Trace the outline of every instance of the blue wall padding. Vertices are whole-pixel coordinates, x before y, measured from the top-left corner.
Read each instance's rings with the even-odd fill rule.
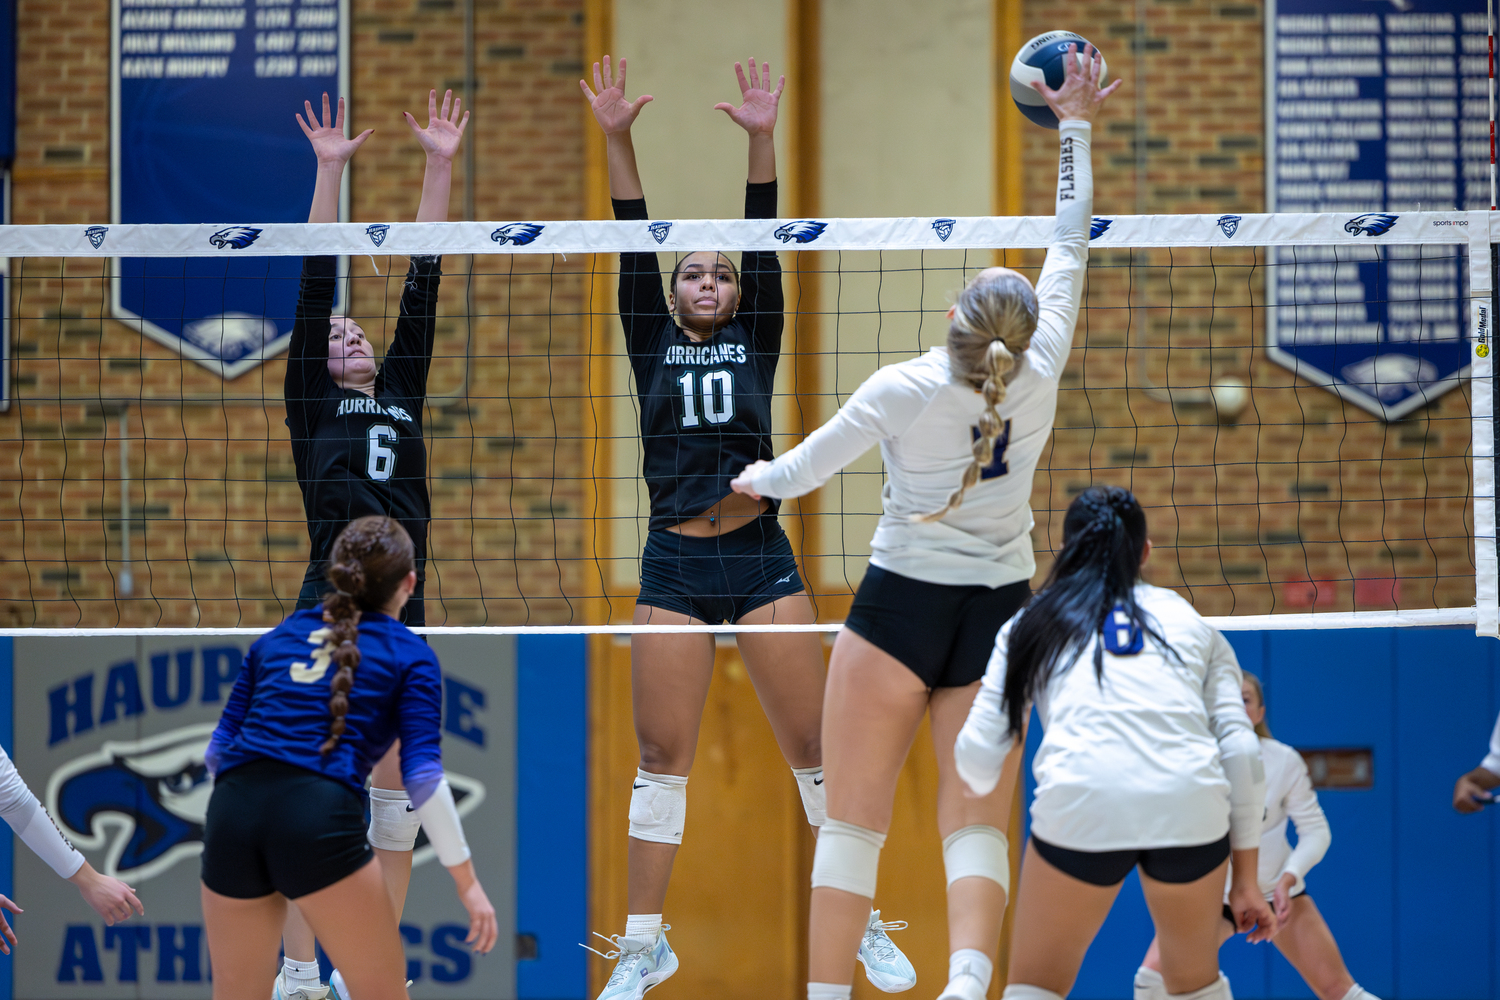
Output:
[[[1331,927],[1355,981],[1386,1000],[1473,1000],[1500,995],[1496,956],[1500,951],[1500,884],[1493,859],[1500,854],[1500,828],[1491,812],[1461,817],[1450,807],[1453,782],[1483,758],[1500,703],[1495,676],[1500,645],[1459,629],[1373,629],[1338,631],[1226,633],[1245,668],[1265,683],[1271,728],[1279,740],[1303,749],[1368,747],[1373,751],[1374,781],[1372,789],[1320,791],[1319,797],[1333,829],[1333,847],[1308,879],[1309,891]],[[1071,996],[1080,1000],[1129,1000],[1133,974],[1153,933],[1137,878],[1132,874],[1085,961]],[[1220,959],[1238,1000],[1310,998],[1314,995],[1273,945],[1249,945],[1239,936],[1224,947]],[[1031,795],[1030,760],[1039,739],[1033,731],[1028,740],[1027,791]]]
[[[587,642],[584,636],[520,636],[517,641],[518,686],[517,697],[517,932],[537,937],[538,959],[517,962],[517,1000],[584,1000],[588,990],[586,952],[577,945],[588,938],[587,754],[588,750]]]

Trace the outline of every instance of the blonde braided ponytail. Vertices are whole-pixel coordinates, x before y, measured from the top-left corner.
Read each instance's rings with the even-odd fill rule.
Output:
[[[986,403],[978,423],[979,436],[972,444],[972,458],[958,486],[941,510],[912,517],[917,522],[935,522],[961,505],[966,492],[980,481],[983,470],[993,462],[995,447],[1005,428],[996,408],[1003,400],[1022,353],[1028,349],[1037,324],[1038,308],[1034,290],[1025,278],[1010,270],[988,270],[975,277],[964,289],[955,305],[948,337],[950,369],[954,377],[977,388]]]

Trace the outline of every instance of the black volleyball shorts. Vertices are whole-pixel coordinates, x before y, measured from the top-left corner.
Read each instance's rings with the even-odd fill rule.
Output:
[[[1230,856],[1230,840],[1227,834],[1221,840],[1206,844],[1192,846],[1092,852],[1067,849],[1050,844],[1033,835],[1030,840],[1038,854],[1055,868],[1072,877],[1099,886],[1112,886],[1121,883],[1137,864],[1146,876],[1161,882],[1176,884],[1194,882],[1212,872]]]
[[[375,856],[368,842],[364,803],[358,793],[338,781],[280,761],[261,758],[218,775],[208,807],[204,830],[201,879],[211,891],[230,898],[253,899],[279,892],[291,900],[329,886],[358,871]]]
[[[871,564],[860,584],[844,626],[908,666],[929,688],[966,686],[983,677],[999,630],[1030,596],[1029,582],[1021,581],[996,588],[929,583],[904,576]]]
[[[650,532],[642,555],[641,586],[637,604],[677,612],[711,624],[734,623],[747,614],[782,597],[797,594],[804,589],[790,542],[773,512],[766,512],[741,528],[714,537],[696,537],[668,531]]]

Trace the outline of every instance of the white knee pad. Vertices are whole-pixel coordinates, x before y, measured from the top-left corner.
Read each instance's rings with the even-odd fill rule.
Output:
[[[1160,972],[1141,965],[1136,972],[1133,987],[1133,1000],[1166,1000],[1167,994],[1163,978]]]
[[[1003,831],[989,825],[972,825],[954,832],[943,840],[943,855],[948,887],[962,877],[982,877],[998,883],[1008,896],[1010,891],[1010,871],[1008,839]]]
[[[792,768],[809,824],[820,829],[826,823],[826,792],[822,766],[804,768]]]
[[[1169,1000],[1232,1000],[1232,995],[1228,978],[1221,971],[1216,981],[1198,990],[1182,994],[1168,994]]]
[[[645,841],[658,843],[681,844],[685,822],[687,777],[653,773],[638,769],[633,788],[629,810],[629,836]]]
[[[1002,994],[1002,1000],[1065,1000],[1062,996],[1056,993],[1034,985],[1013,983],[1006,986]]]
[[[821,827],[816,848],[811,881],[813,887],[830,887],[873,899],[876,888],[880,853],[887,836],[876,831],[828,818]]]
[[[420,826],[420,820],[416,813],[410,809],[410,800],[406,791],[372,787],[369,792],[370,822],[367,833],[367,840],[373,847],[384,850],[409,852],[413,850]]]

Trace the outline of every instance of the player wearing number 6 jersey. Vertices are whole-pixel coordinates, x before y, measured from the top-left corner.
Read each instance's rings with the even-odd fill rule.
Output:
[[[296,608],[303,610],[317,606],[328,588],[323,567],[336,537],[350,521],[362,516],[385,515],[399,522],[413,542],[417,586],[400,613],[406,626],[425,625],[423,593],[430,505],[422,424],[427,378],[434,343],[440,257],[413,257],[403,287],[399,318],[383,363],[378,366],[363,331],[349,316],[331,316],[336,283],[334,257],[305,257],[302,287],[290,345],[285,384],[287,423],[311,541],[309,561]],[[397,914],[404,905],[417,830],[402,783],[398,742],[373,769],[369,841],[377,850]],[[447,220],[452,166],[469,115],[448,91],[439,110],[436,91],[429,93],[429,125],[422,129],[409,113],[404,118],[427,157],[416,222]],[[308,222],[336,222],[340,183],[347,163],[373,130],[345,138],[342,98],[334,119],[325,93],[320,123],[309,103],[298,120],[317,157],[316,183]],[[320,983],[312,933],[292,907],[288,915],[283,972],[277,981],[275,1000],[322,1000],[329,988]]]
[[[335,257],[305,257],[301,291],[290,344],[285,381],[287,423],[311,541],[309,561],[297,605],[300,610],[318,605],[326,588],[324,566],[334,538],[354,517],[375,514],[391,516],[403,525],[415,545],[418,584],[401,620],[409,626],[425,625],[423,594],[430,505],[422,424],[427,377],[432,355],[441,258],[436,256],[412,257],[405,281],[397,324],[383,363],[378,364],[363,330],[348,316],[331,316],[335,293]],[[406,119],[428,156],[416,222],[447,221],[452,162],[468,117],[448,91],[439,114],[435,91],[429,95],[429,126],[422,130],[408,114]],[[325,93],[321,126],[309,103],[303,129],[318,156],[318,174],[308,222],[336,222],[340,183],[346,163],[374,130],[346,140],[343,130],[344,101],[339,100],[337,119],[331,122]]]
[[[645,476],[651,499],[650,530],[642,560],[641,587],[634,618],[637,624],[810,623],[815,619],[789,542],[777,520],[777,504],[731,492],[728,479],[747,463],[772,456],[770,403],[784,324],[780,266],[775,252],[745,252],[738,270],[725,254],[700,250],[680,258],[665,295],[655,253],[620,254],[619,309],[639,396]],[[686,788],[715,657],[713,635],[705,632],[632,636],[632,695],[641,758],[629,807],[628,908],[625,934],[608,938],[615,948],[599,954],[619,959],[599,1000],[636,1000],[676,971],[677,959],[667,944],[661,914],[686,812]],[[821,640],[809,633],[739,635],[740,652],[784,756],[795,775],[809,822],[818,827],[825,817],[820,736],[824,676]],[[606,138],[611,192],[617,219],[639,221],[642,238],[649,219],[629,129],[649,98],[625,99],[625,59],[612,72],[608,55],[594,67],[594,88],[580,82]],[[772,88],[770,70],[751,59],[746,70],[735,64],[743,103],[716,105],[749,134],[746,217],[771,219],[776,215],[776,169],[773,136],[782,84]],[[865,934],[853,943],[877,987],[894,992],[914,985],[909,965],[884,932],[895,928],[867,909],[860,922]],[[659,222],[649,230],[667,247],[671,226]]]
[[[750,496],[791,497],[806,495],[878,442],[888,478],[869,568],[833,649],[825,704],[824,749],[829,813],[814,856],[808,1000],[848,1000],[853,969],[847,955],[875,887],[880,851],[890,825],[898,776],[923,715],[929,711],[939,768],[938,815],[948,887],[950,962],[943,1000],[982,1000],[989,986],[1009,884],[1008,844],[1004,833],[1018,762],[1011,761],[1000,789],[982,798],[964,797],[951,750],[975,696],[999,627],[1026,600],[1035,568],[1030,537],[1032,476],[1053,425],[1058,383],[1070,351],[1086,267],[1091,206],[1090,121],[1116,84],[1099,88],[1100,62],[1070,59],[1062,90],[1040,89],[1062,123],[1054,237],[1037,286],[1009,268],[987,268],[965,287],[951,311],[948,343],[918,358],[880,369],[858,389],[831,420],[775,462],[751,464],[731,485]]]

